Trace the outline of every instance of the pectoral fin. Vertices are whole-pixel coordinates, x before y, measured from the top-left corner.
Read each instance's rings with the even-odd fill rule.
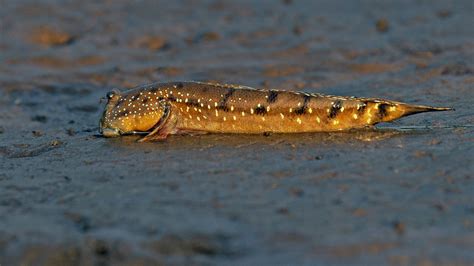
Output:
[[[151,132],[142,138],[137,141],[140,142],[156,141],[165,140],[169,134],[173,134],[176,129],[175,127],[176,123],[176,117],[172,113],[172,109],[170,104],[166,102],[163,102],[164,113],[160,120],[156,124],[153,128]]]

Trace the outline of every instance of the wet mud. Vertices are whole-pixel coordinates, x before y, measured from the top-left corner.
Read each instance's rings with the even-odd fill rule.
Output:
[[[0,265],[363,265],[472,265],[474,261],[474,63],[473,1],[217,1],[48,1],[1,1],[0,18]],[[266,88],[299,90],[337,95],[386,98],[410,103],[454,107],[456,112],[421,114],[373,129],[337,133],[303,134],[174,136],[165,142],[138,144],[133,136],[106,140],[96,134],[103,104],[99,101],[111,88],[126,88],[149,82],[176,80],[217,81]]]

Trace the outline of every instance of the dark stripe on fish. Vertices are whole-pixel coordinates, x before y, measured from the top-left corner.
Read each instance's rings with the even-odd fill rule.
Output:
[[[303,98],[304,99],[303,106],[302,106],[299,108],[295,110],[295,114],[300,115],[305,114],[306,112],[307,107],[309,102],[311,98],[312,97],[308,95],[304,95]]]
[[[367,102],[363,102],[358,109],[358,113],[361,114],[363,114],[366,108],[367,104]]]
[[[265,107],[261,106],[257,107],[255,109],[255,114],[260,115],[265,115],[267,112]]]
[[[231,97],[235,90],[234,88],[230,88],[227,93],[226,93],[217,107],[217,109],[222,110],[228,112],[229,108],[227,106],[227,102],[230,97]]]
[[[268,95],[267,100],[268,103],[272,103],[276,102],[278,96],[278,92],[274,90],[270,90]]]
[[[188,101],[186,103],[187,105],[195,107],[201,107],[200,103],[195,99],[188,99]]]
[[[342,106],[342,101],[338,100],[337,101],[336,100],[332,106],[331,106],[329,114],[329,118],[335,118],[340,110],[341,110]]]
[[[388,114],[387,109],[389,106],[389,104],[388,104],[383,103],[378,106],[378,115],[380,119],[383,119]]]

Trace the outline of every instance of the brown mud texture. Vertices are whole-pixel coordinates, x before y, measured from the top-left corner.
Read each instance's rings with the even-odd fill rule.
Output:
[[[260,1],[256,0],[168,1],[62,1],[2,0],[0,8],[0,265],[360,265],[474,265],[474,35],[473,2],[469,0],[447,1],[331,1],[327,0]],[[281,135],[220,135],[174,136],[162,143],[137,143],[134,136],[106,140],[96,135],[102,106],[100,100],[111,88],[126,88],[143,83],[176,80],[218,81],[264,88],[299,90],[337,95],[387,98],[410,103],[455,107],[455,112],[419,114],[370,130],[336,133]]]

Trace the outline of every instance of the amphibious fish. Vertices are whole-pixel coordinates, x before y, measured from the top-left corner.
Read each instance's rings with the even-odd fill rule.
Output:
[[[374,98],[364,98],[333,96],[320,94],[267,89],[256,89],[240,85],[196,82],[173,82],[169,83],[155,83],[137,87],[124,92],[114,90],[106,94],[108,100],[100,122],[100,133],[105,137],[116,137],[121,135],[140,134],[146,135],[138,141],[150,141],[167,139],[167,135],[189,133],[246,133],[250,134],[267,133],[288,133],[337,131],[368,127],[381,122],[388,122],[409,115],[424,112],[454,110],[450,108],[424,106]]]

